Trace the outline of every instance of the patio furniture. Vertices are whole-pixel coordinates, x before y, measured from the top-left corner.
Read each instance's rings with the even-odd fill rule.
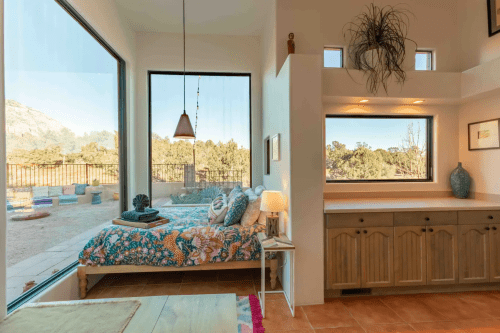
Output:
[[[68,195],[63,195],[59,196],[59,205],[67,205],[78,204],[78,199],[76,194],[72,194]]]
[[[92,205],[102,204],[100,203],[102,203],[100,195],[103,192],[101,191],[92,191],[91,194],[93,195],[92,200]]]
[[[39,208],[52,207],[53,203],[53,201],[51,197],[46,196],[44,197],[34,197],[32,200],[32,208],[37,209],[35,208]]]

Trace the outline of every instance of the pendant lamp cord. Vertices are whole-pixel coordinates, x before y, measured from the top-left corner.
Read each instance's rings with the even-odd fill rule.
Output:
[[[184,114],[186,114],[186,77],[185,79],[186,73],[186,51],[185,32],[185,0],[183,0],[183,52],[184,70],[183,74],[184,78]]]

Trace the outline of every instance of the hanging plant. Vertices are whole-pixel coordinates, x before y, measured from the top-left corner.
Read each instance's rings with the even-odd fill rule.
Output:
[[[369,92],[376,96],[381,84],[387,95],[389,79],[394,75],[397,83],[403,85],[406,80],[406,73],[403,67],[406,54],[405,42],[410,41],[417,44],[407,37],[409,25],[409,17],[414,15],[411,12],[398,6],[392,6],[378,7],[372,3],[366,7],[367,11],[357,16],[345,26],[343,30],[345,39],[349,38],[348,51],[349,58],[355,69],[362,71],[367,78],[366,86]]]

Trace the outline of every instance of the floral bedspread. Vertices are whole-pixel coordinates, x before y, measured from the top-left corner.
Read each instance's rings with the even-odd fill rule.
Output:
[[[174,208],[160,208],[160,215],[171,219],[168,224],[149,229],[143,229],[114,225],[105,228],[90,240],[79,255],[79,260],[81,264],[93,266],[126,265],[177,266],[192,266],[208,263],[255,260],[260,259],[260,246],[256,234],[265,230],[265,226],[258,224],[244,228],[240,224],[227,227],[219,224],[215,225],[208,225],[208,207],[176,207]]]

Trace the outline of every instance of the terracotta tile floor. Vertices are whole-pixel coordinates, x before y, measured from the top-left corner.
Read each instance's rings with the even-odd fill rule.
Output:
[[[302,306],[296,308],[296,317],[292,318],[286,302],[283,296],[273,295],[266,299],[266,318],[262,321],[267,333],[279,332],[354,333],[413,332],[460,333],[500,333],[500,290],[488,292],[468,292],[444,294],[426,294],[391,296],[355,297],[325,300],[325,304],[321,305]],[[89,291],[87,299],[104,298],[190,294],[234,293],[240,295],[256,294],[260,285],[259,270],[247,269],[229,272],[219,271],[199,272],[107,275]]]

